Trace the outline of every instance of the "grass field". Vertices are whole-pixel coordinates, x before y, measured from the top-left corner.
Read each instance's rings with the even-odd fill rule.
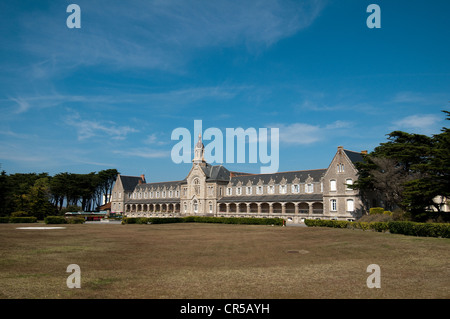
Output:
[[[220,298],[290,299],[310,298],[450,298],[450,239],[422,238],[345,229],[208,224],[119,225],[103,224],[64,225],[65,229],[43,230],[23,230],[16,227],[38,226],[27,224],[0,224],[0,298],[165,298],[215,299]],[[69,289],[65,282],[69,275],[66,271],[68,264],[78,264],[81,270],[81,289]],[[368,288],[365,281],[369,275],[366,271],[369,264],[378,264],[381,269],[381,288]]]

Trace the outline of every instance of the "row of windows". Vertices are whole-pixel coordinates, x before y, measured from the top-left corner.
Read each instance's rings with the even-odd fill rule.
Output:
[[[145,198],[143,199],[152,198],[166,198],[166,197],[170,198],[175,197],[179,197],[179,191],[177,190],[175,191],[171,190],[167,191],[163,190],[164,191],[158,191],[152,192],[154,191],[148,192],[142,192],[129,194],[129,198],[138,199],[140,199]]]
[[[330,180],[330,191],[337,191],[337,181],[335,180]],[[346,191],[347,190],[349,191],[352,190],[351,185],[353,185],[353,180],[351,179],[346,179],[346,184],[345,182],[346,187]]]
[[[279,194],[288,194],[288,185],[262,185],[253,187],[254,186],[239,186],[235,187],[235,195],[252,195],[254,191],[257,195],[266,194],[274,194],[277,186]],[[170,191],[162,190],[164,191],[136,192],[129,195],[129,198],[137,199],[158,198],[166,198],[179,197],[179,190],[168,190]],[[290,185],[291,193],[300,193],[302,190],[305,193],[314,193],[315,187],[313,183],[309,183],[305,184],[294,184]],[[337,180],[330,180],[330,191],[337,191]],[[352,191],[351,186],[353,183],[353,179],[346,179],[346,191]],[[198,182],[194,184],[194,191],[198,196],[200,193],[200,186]],[[214,195],[214,186],[208,186],[207,191],[209,195]],[[226,195],[231,196],[233,193],[233,187],[227,187],[226,191]],[[187,188],[183,188],[183,195],[186,196]],[[323,192],[323,183],[320,186],[320,191]],[[222,188],[219,187],[220,194],[218,195],[222,196]],[[121,192],[118,192],[118,198],[121,199]],[[115,191],[114,195],[115,199],[117,195]]]
[[[275,194],[276,186],[278,187],[279,194],[288,194],[288,185],[270,185],[265,186],[261,185],[256,187],[255,191],[257,195],[266,194]],[[291,188],[291,193],[300,193],[302,187],[305,193],[314,193],[314,183],[309,183],[304,185],[296,184],[292,184],[290,188]],[[245,191],[245,195],[253,195],[253,186],[244,186],[246,187],[236,186],[235,189],[235,195],[243,195]],[[225,194],[229,196],[233,194],[233,188],[228,186]],[[323,191],[322,184],[321,185],[321,191]],[[266,190],[266,192],[263,191]]]
[[[346,211],[349,212],[353,212],[354,210],[354,200],[352,199],[347,199],[346,202]],[[334,211],[333,212],[337,211],[338,205],[338,199],[331,199],[330,202],[330,211]]]
[[[192,206],[194,213],[198,213],[199,211],[199,206],[198,201],[194,199]],[[213,204],[211,201],[208,203],[209,213],[213,213]],[[184,213],[187,213],[188,205],[185,201],[183,208]]]

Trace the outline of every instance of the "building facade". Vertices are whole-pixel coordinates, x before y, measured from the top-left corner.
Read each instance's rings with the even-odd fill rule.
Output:
[[[139,177],[119,175],[112,192],[111,212],[122,213],[129,217],[156,217],[197,216],[283,218],[289,223],[300,223],[305,219],[322,219],[355,220],[363,214],[363,207],[358,191],[349,188],[358,177],[354,162],[362,161],[364,152],[355,152],[339,147],[328,168],[274,173],[270,174],[254,174],[230,171],[222,165],[211,165],[204,160],[204,147],[200,135],[194,151],[193,164],[185,179],[177,181],[152,183],[146,183],[144,176]]]

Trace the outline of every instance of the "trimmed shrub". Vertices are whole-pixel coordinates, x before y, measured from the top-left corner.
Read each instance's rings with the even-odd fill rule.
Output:
[[[45,224],[63,224],[67,223],[67,221],[64,217],[60,216],[46,216],[44,220]]]
[[[72,224],[83,224],[85,223],[85,219],[82,217],[72,217],[67,219],[67,223]]]
[[[383,214],[385,213],[381,214],[364,215],[356,221],[361,222],[388,222],[394,220],[392,216],[387,214]]]
[[[435,237],[450,238],[450,224],[446,223],[418,223],[407,221],[394,221],[389,223],[389,232],[396,234],[401,234],[413,236],[431,237]]]
[[[411,236],[434,237],[450,238],[450,223],[419,223],[408,221],[375,222],[353,222],[330,220],[305,220],[305,224],[310,227],[323,227],[344,228],[348,228],[366,230],[371,230],[379,232],[388,232],[395,234],[402,234]]]
[[[23,211],[16,211],[11,213],[11,217],[29,217],[29,214],[27,212]]]
[[[342,228],[347,228],[351,227],[352,223],[352,222],[347,221],[329,220],[315,220],[305,219],[305,224],[310,227],[323,227]]]
[[[235,224],[241,224],[264,225],[283,225],[283,219],[279,218],[253,218],[231,217],[214,217],[192,216],[186,217],[175,217],[171,218],[153,217],[148,218],[142,217],[126,217],[122,219],[122,224],[154,224],[177,223],[212,223]]]
[[[370,229],[374,230],[378,232],[385,232],[389,230],[389,226],[388,222],[371,222],[373,223],[369,223],[369,225]]]
[[[37,222],[37,218],[32,216],[33,217],[10,217],[9,220],[10,223],[35,223]]]
[[[9,217],[0,217],[0,223],[9,223]]]
[[[369,214],[371,215],[376,214],[382,214],[384,213],[384,209],[380,207],[372,207],[374,208],[370,208]]]

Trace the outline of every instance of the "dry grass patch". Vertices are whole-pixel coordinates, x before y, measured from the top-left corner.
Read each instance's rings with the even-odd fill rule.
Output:
[[[421,238],[345,229],[206,224],[122,225],[89,224],[79,225],[67,225],[67,229],[55,230],[17,230],[15,225],[0,225],[0,236],[2,244],[0,250],[0,298],[229,298],[450,298],[449,239]],[[370,289],[366,287],[367,266],[374,263],[381,266],[381,289]],[[78,264],[81,269],[81,289],[69,289],[66,285],[68,264]]]

